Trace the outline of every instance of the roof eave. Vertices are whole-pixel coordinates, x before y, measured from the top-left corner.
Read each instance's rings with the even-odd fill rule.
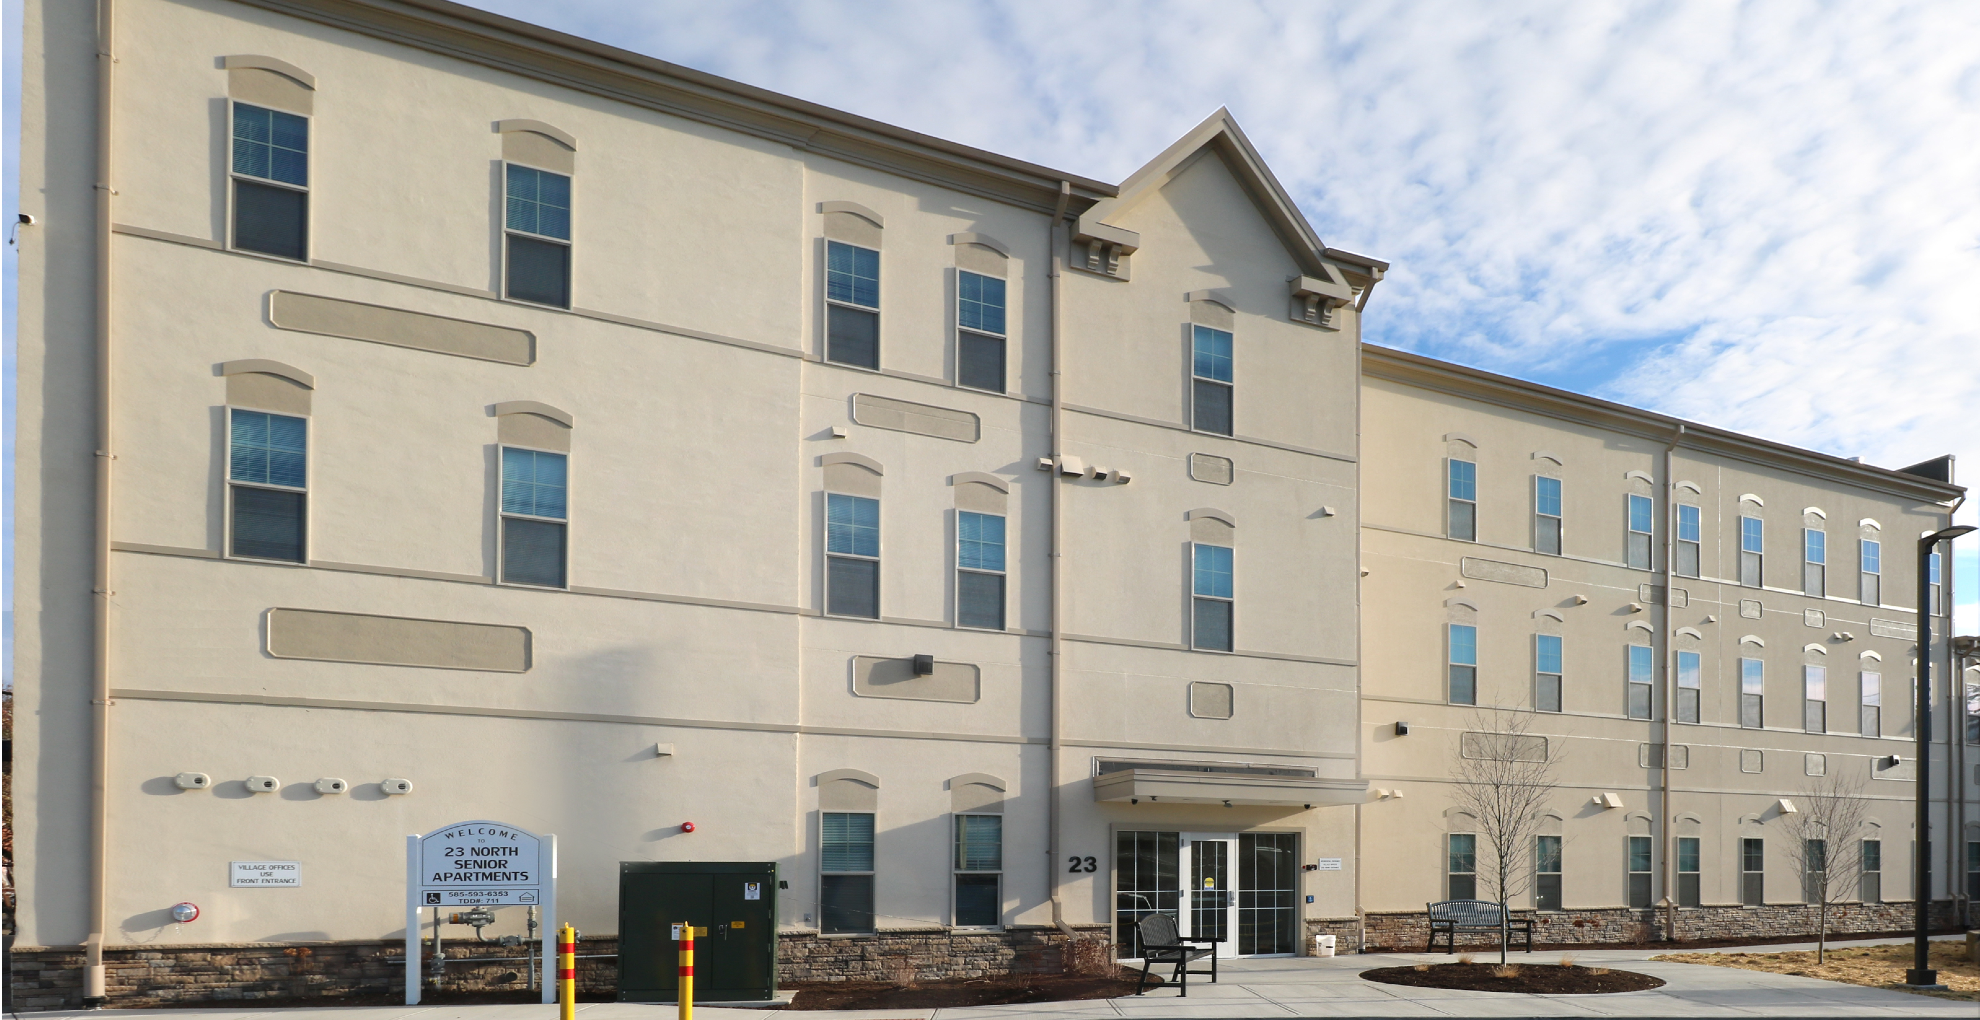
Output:
[[[1960,497],[1966,489],[1894,470],[1845,459],[1539,384],[1365,342],[1361,345],[1363,374],[1420,385],[1529,412],[1594,424],[1668,443],[1683,426],[1682,447],[1831,480],[1839,478],[1864,487],[1942,505]]]

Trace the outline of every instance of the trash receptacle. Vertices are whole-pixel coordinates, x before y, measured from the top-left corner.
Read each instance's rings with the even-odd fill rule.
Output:
[[[1318,957],[1332,957],[1336,955],[1336,936],[1329,934],[1315,935],[1314,955]]]

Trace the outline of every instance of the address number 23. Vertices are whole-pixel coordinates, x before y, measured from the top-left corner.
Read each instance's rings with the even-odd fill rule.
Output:
[[[1069,873],[1092,873],[1097,872],[1097,861],[1095,856],[1074,856],[1069,859]]]

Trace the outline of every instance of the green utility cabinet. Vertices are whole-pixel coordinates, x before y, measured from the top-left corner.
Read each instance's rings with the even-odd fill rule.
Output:
[[[672,934],[672,925],[684,922],[707,931],[696,938],[694,999],[700,1002],[768,1001],[776,988],[776,866],[774,862],[622,862],[620,880],[618,1002],[676,1002],[678,986],[678,946]]]

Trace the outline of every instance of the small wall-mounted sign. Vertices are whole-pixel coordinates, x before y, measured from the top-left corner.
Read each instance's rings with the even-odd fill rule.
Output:
[[[1320,858],[1317,862],[1317,870],[1324,871],[1338,871],[1343,870],[1343,863],[1341,858]]]
[[[296,888],[300,886],[300,871],[298,862],[288,861],[231,861],[230,866],[230,888]]]

